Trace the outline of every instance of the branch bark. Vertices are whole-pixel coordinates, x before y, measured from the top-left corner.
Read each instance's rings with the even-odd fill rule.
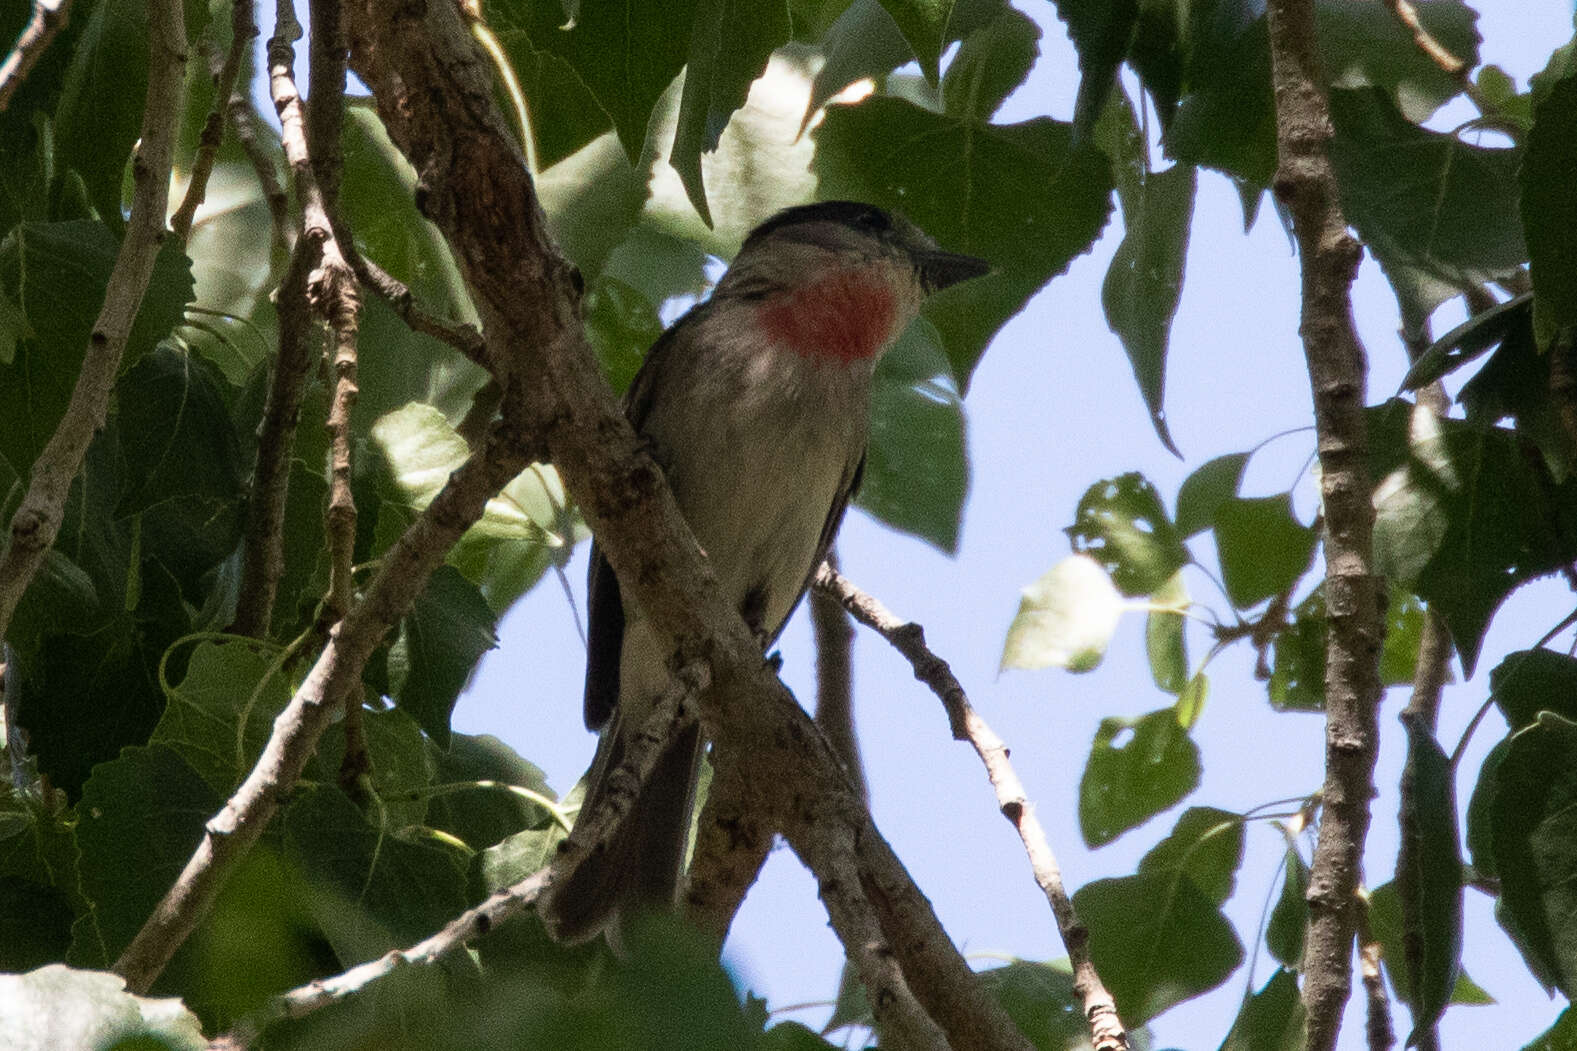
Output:
[[[1051,907],[1073,969],[1075,993],[1080,997],[1095,1051],[1125,1051],[1130,1046],[1114,1002],[1095,969],[1088,952],[1088,930],[1079,919],[1063,885],[1059,865],[1033,807],[1009,759],[1010,750],[973,708],[947,662],[928,649],[921,626],[894,616],[881,602],[860,590],[828,564],[822,564],[814,579],[814,592],[838,602],[854,619],[881,634],[911,663],[916,678],[927,685],[942,702],[955,740],[970,742],[982,762],[997,799],[999,810],[1017,830],[1035,876]]]
[[[170,221],[171,230],[184,243],[189,235],[196,211],[202,201],[222,143],[225,125],[224,116],[236,91],[243,58],[258,33],[255,16],[255,0],[235,0],[232,9],[232,41],[223,63],[215,74],[215,102],[205,121],[187,188],[180,205]]]
[[[496,428],[485,447],[469,456],[387,554],[361,600],[332,631],[327,646],[283,712],[275,720],[271,737],[260,759],[225,807],[206,824],[202,841],[176,881],[113,967],[135,993],[145,992],[186,937],[206,915],[228,876],[254,843],[295,786],[323,731],[351,693],[360,690],[364,664],[389,630],[408,611],[430,575],[470,525],[479,519],[487,501],[532,460],[532,448],[520,430],[504,425]]]
[[[1373,568],[1371,486],[1366,464],[1367,442],[1364,417],[1366,360],[1351,316],[1350,289],[1362,251],[1347,231],[1328,149],[1333,132],[1319,59],[1312,0],[1271,0],[1268,9],[1278,147],[1274,192],[1292,215],[1302,269],[1302,337],[1313,397],[1321,476],[1327,573],[1326,764],[1322,817],[1308,892],[1310,915],[1304,962],[1309,1051],[1332,1051],[1350,990],[1356,903],[1363,847],[1370,821],[1380,687],[1378,662],[1383,636],[1384,589]]]
[[[956,1048],[1029,1047],[1028,1043],[973,976],[925,900],[886,846],[822,736],[761,659],[759,647],[734,609],[724,601],[655,464],[641,447],[603,380],[579,328],[577,275],[552,245],[528,171],[494,105],[490,73],[456,9],[447,4],[409,5],[390,0],[359,0],[346,8],[352,66],[370,88],[391,137],[416,168],[421,207],[446,235],[477,300],[505,400],[519,397],[632,600],[672,643],[680,663],[704,659],[712,669],[714,688],[701,697],[700,714],[707,733],[720,747],[751,756],[749,803],[785,836],[819,880],[839,871],[853,841],[862,884],[911,991]]]
[[[34,0],[32,15],[20,35],[14,48],[0,64],[0,113],[5,110],[15,92],[54,37],[68,24],[70,0]]]
[[[435,964],[519,914],[589,854],[604,848],[627,818],[640,789],[650,777],[669,739],[694,720],[693,699],[710,681],[705,665],[697,662],[678,670],[668,691],[657,702],[641,731],[633,740],[611,780],[625,789],[603,796],[603,806],[577,823],[571,835],[561,842],[553,862],[514,884],[496,892],[480,905],[461,914],[435,934],[405,950],[395,950],[330,978],[317,980],[282,995],[209,1045],[213,1048],[243,1048],[251,1046],[267,1026],[276,1021],[301,1018],[355,994],[406,965]]]
[[[148,83],[139,143],[132,158],[134,187],[131,212],[109,281],[105,301],[95,322],[77,381],[62,420],[32,467],[28,488],[10,523],[9,540],[0,561],[0,639],[5,638],[12,614],[57,536],[70,488],[92,439],[105,422],[111,392],[132,327],[148,285],[164,237],[175,136],[182,104],[187,42],[180,0],[148,0],[149,34]]]

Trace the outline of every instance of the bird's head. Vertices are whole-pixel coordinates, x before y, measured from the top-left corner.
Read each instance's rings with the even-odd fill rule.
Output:
[[[750,234],[718,287],[713,300],[749,305],[763,335],[776,344],[815,361],[874,362],[916,317],[926,295],[990,271],[985,260],[941,250],[931,238],[905,219],[864,203],[833,201],[787,208],[765,221]]]

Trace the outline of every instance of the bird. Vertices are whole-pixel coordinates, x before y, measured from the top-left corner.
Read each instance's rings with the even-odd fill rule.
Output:
[[[918,314],[927,295],[991,271],[986,260],[943,250],[911,221],[878,207],[857,201],[824,201],[780,210],[752,230],[709,298],[690,309],[655,341],[625,396],[624,412],[662,470],[724,593],[768,651],[830,548],[861,481],[870,427],[871,386],[876,365]],[[640,910],[671,910],[677,907],[703,741],[695,723],[671,740],[614,838],[550,888],[538,910],[550,934],[563,944],[581,943],[603,934],[617,947],[624,920]],[[622,596],[616,575],[594,540],[588,574],[585,723],[601,734],[579,814],[593,814],[626,750],[669,682],[668,651],[637,605]]]

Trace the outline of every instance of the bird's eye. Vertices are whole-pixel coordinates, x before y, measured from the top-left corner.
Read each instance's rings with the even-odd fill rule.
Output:
[[[890,230],[892,225],[890,219],[885,213],[874,209],[862,213],[858,218],[857,223],[864,228],[874,232],[886,232]]]

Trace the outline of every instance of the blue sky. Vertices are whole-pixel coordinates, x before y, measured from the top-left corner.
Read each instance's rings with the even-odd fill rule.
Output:
[[[846,574],[898,613],[923,623],[933,647],[951,662],[977,708],[1007,742],[1071,887],[1132,871],[1139,857],[1169,830],[1181,806],[1096,852],[1084,850],[1076,824],[1077,784],[1099,719],[1147,712],[1170,701],[1152,685],[1144,657],[1142,616],[1125,616],[1104,665],[1091,674],[996,672],[1002,639],[1023,587],[1069,552],[1063,530],[1088,484],[1127,470],[1143,470],[1170,502],[1187,473],[1212,456],[1251,448],[1277,431],[1310,422],[1308,384],[1296,331],[1298,262],[1269,208],[1246,236],[1234,188],[1219,174],[1201,174],[1183,298],[1173,333],[1166,392],[1171,431],[1187,460],[1178,462],[1156,442],[1119,343],[1103,322],[1099,286],[1123,229],[1116,218],[1103,239],[1002,331],[976,373],[968,398],[973,481],[960,550],[955,559],[852,513],[838,542]],[[862,632],[856,643],[857,716],[876,820],[966,953],[1048,959],[1064,955],[1049,909],[969,747],[951,741],[941,707],[879,638]],[[457,730],[497,734],[546,770],[555,789],[567,792],[588,762],[595,742],[580,726],[582,645],[561,590],[550,580],[513,609],[454,717]],[[1204,782],[1185,804],[1241,810],[1315,790],[1322,780],[1322,725],[1315,716],[1273,713],[1253,675],[1253,651],[1239,646],[1211,665],[1211,695],[1195,734],[1204,752]],[[739,980],[778,1008],[832,998],[843,958],[809,878],[791,853],[780,847],[743,908],[725,953]],[[1518,1047],[1551,1023],[1564,1003],[1546,998],[1492,919],[1488,900],[1470,890],[1464,956],[1468,970],[1500,1003],[1451,1009],[1441,1031],[1446,1047]],[[1504,652],[1529,645],[1572,607],[1564,587],[1547,580],[1519,592],[1494,620],[1476,679],[1447,688],[1440,736],[1450,747],[1485,696],[1487,672]],[[1480,0],[1483,55],[1523,83],[1573,31],[1567,0]],[[1043,26],[1042,60],[999,119],[1072,115],[1076,59],[1049,4],[1024,7]],[[1394,301],[1375,264],[1365,261],[1354,291],[1357,318],[1371,361],[1371,403],[1395,390],[1405,368]],[[1370,885],[1388,881],[1394,864],[1403,689],[1385,699],[1374,828],[1367,857]],[[1251,824],[1236,893],[1226,909],[1251,953],[1265,899],[1279,884],[1281,834],[1264,822]],[[1248,979],[1242,970],[1220,990],[1171,1011],[1153,1026],[1160,1046],[1210,1050],[1224,1037]],[[1307,434],[1280,439],[1252,460],[1243,492],[1254,496],[1297,488],[1297,507],[1307,522],[1314,506],[1306,466],[1313,439]],[[813,697],[811,640],[802,611],[781,641],[785,679],[801,699]],[[1505,729],[1492,712],[1471,744],[1459,792],[1464,806],[1478,762]],[[1361,1016],[1350,1011],[1341,1046],[1362,1046]],[[1196,598],[1224,608],[1203,575],[1189,579]],[[568,570],[578,590],[584,579],[584,547]],[[1441,333],[1461,316],[1447,306],[1434,326]],[[1435,123],[1447,128],[1469,112],[1450,109]],[[1261,953],[1254,979],[1261,985],[1273,970]],[[819,1025],[826,1008],[791,1015]]]

